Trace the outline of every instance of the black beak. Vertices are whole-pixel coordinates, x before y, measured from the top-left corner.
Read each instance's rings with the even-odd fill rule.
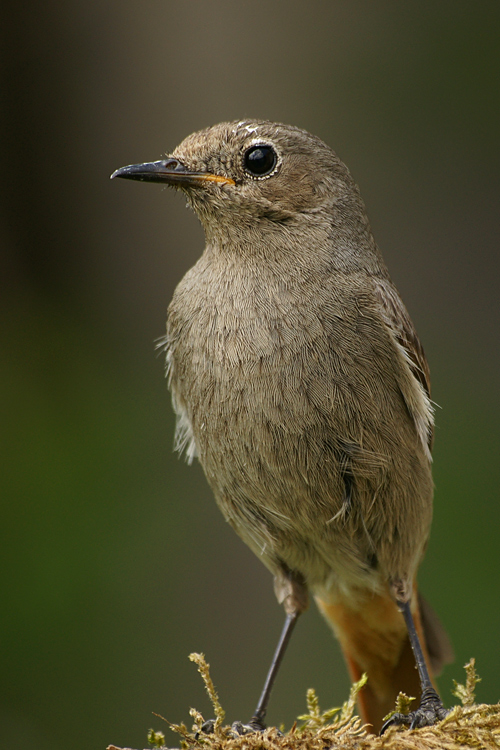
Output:
[[[110,179],[117,177],[149,182],[158,182],[177,187],[200,186],[207,182],[215,182],[221,184],[235,184],[232,179],[220,175],[216,175],[206,172],[199,172],[191,170],[184,165],[180,160],[170,157],[166,159],[159,161],[126,166],[117,170],[111,175]]]

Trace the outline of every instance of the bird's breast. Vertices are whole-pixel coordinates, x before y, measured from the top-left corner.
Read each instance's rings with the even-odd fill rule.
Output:
[[[289,431],[302,432],[310,422],[317,420],[314,404],[330,413],[334,405],[335,392],[346,380],[354,355],[351,339],[357,313],[354,305],[345,302],[334,310],[331,298],[326,305],[304,285],[291,286],[274,279],[272,284],[264,282],[260,274],[194,274],[196,266],[178,286],[169,310],[168,333],[172,372],[172,387],[182,400],[190,414],[196,440],[209,421],[217,429],[230,430],[233,421],[239,421],[237,440],[246,432],[240,420],[248,418],[248,430],[253,431],[258,424],[267,424]]]
[[[298,474],[301,486],[315,482],[320,471],[331,485],[348,445],[360,453],[379,455],[378,435],[394,439],[393,411],[402,407],[397,385],[391,374],[393,352],[367,308],[363,308],[363,293],[351,279],[344,287],[336,278],[326,278],[313,287],[305,275],[294,279],[265,278],[265,271],[236,268],[212,270],[200,261],[179,284],[169,309],[168,336],[172,391],[181,426],[186,425],[208,477],[216,481],[227,471],[244,479],[245,473],[252,472],[255,483],[264,470],[282,493],[292,474]],[[365,435],[376,435],[367,443]]]
[[[388,523],[388,497],[400,482],[399,499],[406,494],[416,504],[421,482],[428,496],[429,469],[399,387],[397,376],[398,359],[393,344],[366,299],[364,287],[351,278],[345,288],[337,278],[327,278],[313,288],[302,282],[284,284],[278,279],[265,283],[260,275],[210,274],[193,267],[178,287],[170,304],[167,329],[172,394],[178,417],[179,444],[188,443],[197,453],[223,513],[254,550],[277,549],[290,567],[309,571],[319,580],[327,574],[318,561],[334,554],[340,559],[327,565],[353,568],[370,557],[364,547],[371,536],[392,534],[392,520]],[[352,527],[351,541],[346,546],[346,529]]]

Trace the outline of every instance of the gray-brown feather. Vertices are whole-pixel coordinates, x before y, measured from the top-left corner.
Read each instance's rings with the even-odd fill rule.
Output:
[[[433,428],[426,360],[407,313],[390,279],[374,242],[359,193],[344,165],[328,147],[302,130],[257,122],[227,123],[189,137],[173,154],[186,164],[235,179],[235,185],[189,191],[188,198],[203,224],[208,242],[202,257],[178,285],[169,309],[166,344],[174,404],[179,420],[178,445],[198,456],[225,518],[275,574],[283,569],[296,571],[313,591],[330,601],[366,589],[378,591],[392,581],[408,592],[426,544],[431,519],[432,489],[429,446]],[[238,154],[255,137],[272,141],[283,159],[279,174],[267,181],[244,181]]]

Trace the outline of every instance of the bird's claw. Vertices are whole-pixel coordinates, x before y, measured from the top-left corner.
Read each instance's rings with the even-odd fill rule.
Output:
[[[384,723],[380,732],[381,736],[390,726],[402,726],[414,729],[431,726],[447,717],[450,711],[444,708],[441,700],[435,691],[429,692],[423,697],[418,709],[407,714],[396,713]]]
[[[209,719],[202,724],[199,732],[196,732],[195,739],[198,740],[201,734],[209,735],[214,733],[215,727],[215,723],[216,723],[215,719]]]
[[[261,721],[254,717],[247,723],[236,721],[233,722],[229,731],[229,735],[234,738],[257,732],[262,732],[266,729],[266,725]],[[216,723],[214,719],[209,719],[202,724],[200,731],[194,736],[198,740],[201,734],[209,735],[214,733]]]
[[[240,721],[236,721],[232,723],[231,728],[231,733],[233,737],[237,737],[253,733],[259,732],[263,732],[266,728],[265,724],[254,717],[251,718],[249,722],[245,724]]]

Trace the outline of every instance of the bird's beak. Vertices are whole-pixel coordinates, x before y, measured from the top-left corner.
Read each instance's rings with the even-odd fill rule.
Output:
[[[232,185],[236,184],[232,179],[219,175],[191,170],[176,158],[170,157],[164,160],[126,166],[118,169],[111,175],[110,179],[117,177],[142,181],[164,183],[175,187],[200,186],[209,182]]]

